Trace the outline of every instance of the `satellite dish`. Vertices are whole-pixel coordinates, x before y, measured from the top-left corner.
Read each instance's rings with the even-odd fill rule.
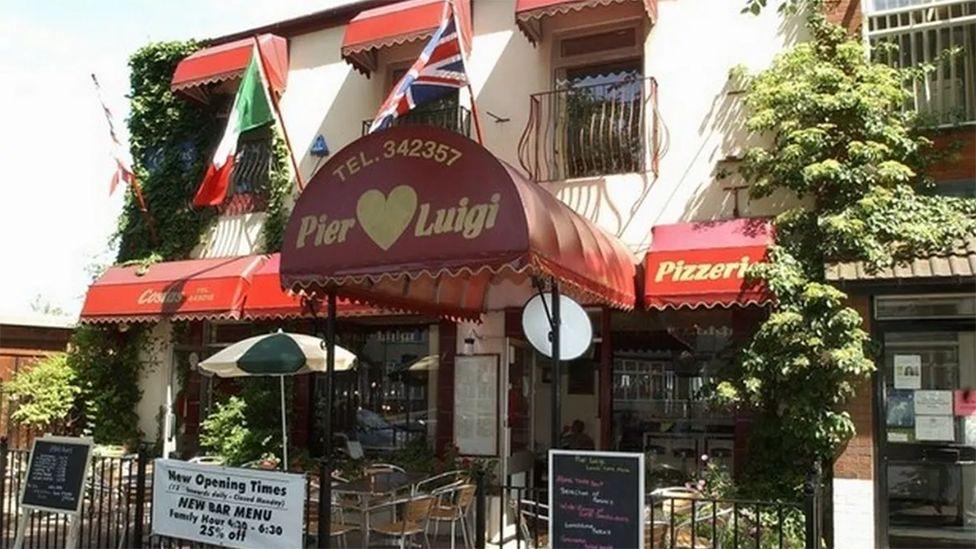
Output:
[[[560,294],[560,360],[572,360],[582,355],[590,346],[593,333],[591,321],[584,309],[577,302],[566,296]],[[535,349],[547,357],[552,357],[551,326],[547,310],[551,314],[552,295],[548,293],[532,297],[523,308],[522,322],[523,330],[528,340]]]

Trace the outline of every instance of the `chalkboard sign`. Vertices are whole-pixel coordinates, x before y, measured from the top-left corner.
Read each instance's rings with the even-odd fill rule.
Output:
[[[584,547],[597,549],[624,548],[643,548],[644,468],[644,456],[639,453],[598,452],[549,450],[549,499],[550,511],[549,534],[552,546],[561,548]]]
[[[77,513],[80,509],[90,459],[92,443],[90,439],[59,437],[43,437],[35,440],[31,451],[26,480],[22,489],[21,503],[24,507],[40,510],[64,513]]]

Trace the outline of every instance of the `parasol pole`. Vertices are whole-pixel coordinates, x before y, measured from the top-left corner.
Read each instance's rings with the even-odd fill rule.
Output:
[[[286,406],[284,375],[279,376],[280,384],[281,417],[282,437],[282,448],[283,454],[282,471],[285,472],[288,470],[288,441],[286,417]]]
[[[324,476],[320,480],[320,499],[325,505],[325,517],[320,516],[319,532],[326,547],[331,547],[331,506],[332,502],[331,479],[333,467],[332,459],[333,449],[333,431],[332,418],[334,402],[333,388],[334,384],[335,360],[336,316],[336,293],[334,288],[329,288],[327,296],[326,351],[326,414],[324,419],[325,441],[325,465]]]

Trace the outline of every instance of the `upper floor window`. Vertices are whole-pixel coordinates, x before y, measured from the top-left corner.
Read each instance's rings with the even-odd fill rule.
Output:
[[[656,138],[654,105],[656,88],[653,80],[644,78],[643,69],[641,30],[639,24],[617,24],[600,30],[564,35],[554,45],[554,70],[552,91],[532,95],[530,120],[520,147],[520,161],[536,180],[555,180],[647,171],[653,167]]]
[[[931,64],[934,68],[921,79],[910,84],[912,96],[908,107],[917,110],[923,124],[930,126],[944,126],[976,122],[976,1],[944,0],[869,0],[866,4],[865,32],[874,59],[898,67],[919,67]]]
[[[267,205],[272,159],[273,137],[275,129],[271,126],[266,126],[243,133],[239,136],[230,184],[224,203],[218,208],[222,214],[231,215],[263,211]],[[223,112],[228,111],[230,102],[235,98],[231,95],[220,98],[229,105]]]

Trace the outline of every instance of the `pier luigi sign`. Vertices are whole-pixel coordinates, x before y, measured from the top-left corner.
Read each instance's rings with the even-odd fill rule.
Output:
[[[469,257],[496,259],[500,264],[512,259],[512,243],[529,239],[519,191],[511,182],[510,168],[493,157],[487,150],[462,135],[436,128],[417,126],[390,129],[361,138],[335,155],[317,174],[294,207],[285,235],[282,272],[314,272],[329,276],[368,276],[370,266],[395,264],[402,259],[404,271],[440,270]]]
[[[216,546],[246,548],[289,547],[302,547],[302,540],[306,481],[303,475],[260,470],[242,469],[196,464],[175,460],[157,459],[154,464],[152,519],[152,531],[154,535],[203,543]]]

